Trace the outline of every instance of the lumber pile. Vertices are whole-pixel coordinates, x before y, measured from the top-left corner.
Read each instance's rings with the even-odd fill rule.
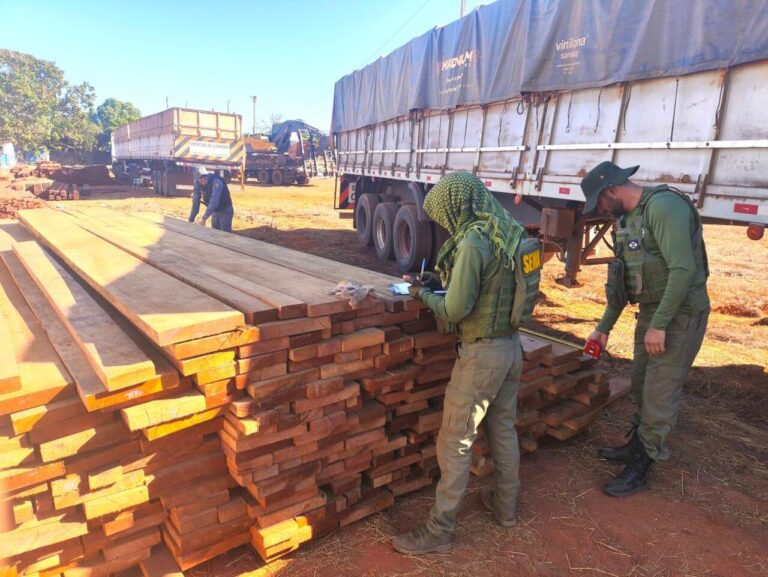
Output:
[[[2,191],[0,189],[0,220],[5,219],[13,219],[17,218],[18,212],[22,210],[41,208],[45,206],[43,202],[37,199],[29,193],[17,193]]]
[[[36,176],[47,178],[52,178],[52,175],[63,168],[60,163],[53,161],[37,161],[34,172]]]
[[[103,165],[71,166],[60,166],[57,168],[52,164],[38,167],[38,173],[43,174],[47,177],[61,182],[80,186],[85,185],[106,185],[114,182],[107,166]]]
[[[234,547],[250,543],[266,562],[286,554],[299,546],[390,506],[396,497],[432,484],[438,472],[434,445],[442,414],[442,399],[456,355],[454,337],[438,332],[432,314],[419,302],[385,293],[390,277],[166,217],[122,214],[102,209],[22,211],[20,223],[0,224],[0,315],[8,325],[11,341],[0,344],[0,501],[4,534],[0,551],[8,569],[24,574],[79,576],[107,575],[139,565],[145,575],[180,573]],[[542,437],[568,438],[597,418],[600,407],[621,392],[611,390],[604,374],[576,349],[525,333],[525,361],[518,422],[522,450],[535,450]],[[378,298],[369,297],[356,307],[328,293],[344,278],[376,286]],[[475,472],[482,475],[493,468],[481,435],[475,446]]]
[[[33,187],[31,191],[40,198],[50,201],[76,200],[80,200],[80,190],[70,183],[66,183],[58,181],[55,181],[47,187],[41,187],[38,192],[37,188]]]

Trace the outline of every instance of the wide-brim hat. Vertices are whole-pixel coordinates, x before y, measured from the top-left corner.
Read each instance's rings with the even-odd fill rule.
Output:
[[[609,161],[604,161],[592,169],[581,181],[581,187],[585,197],[585,204],[582,214],[588,215],[594,212],[596,208],[600,194],[605,190],[613,186],[617,186],[623,184],[633,175],[638,171],[639,165],[626,168],[622,168]]]

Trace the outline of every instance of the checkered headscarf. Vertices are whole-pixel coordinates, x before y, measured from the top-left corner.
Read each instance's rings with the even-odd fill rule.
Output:
[[[452,173],[441,179],[438,183],[427,195],[424,202],[424,209],[427,215],[450,234],[450,238],[445,242],[438,253],[436,269],[440,274],[444,286],[448,286],[454,262],[456,248],[468,231],[475,230],[488,238],[492,243],[496,257],[510,270],[514,265],[514,253],[524,230],[501,205],[485,186],[479,178],[468,172]]]

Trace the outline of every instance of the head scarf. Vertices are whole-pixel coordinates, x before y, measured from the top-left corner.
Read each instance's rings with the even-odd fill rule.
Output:
[[[479,178],[468,172],[456,172],[445,176],[426,196],[423,207],[427,215],[450,234],[438,253],[436,267],[444,286],[448,286],[458,244],[471,229],[489,238],[495,255],[505,267],[511,270],[514,266],[514,253],[524,230],[501,205],[485,186]]]

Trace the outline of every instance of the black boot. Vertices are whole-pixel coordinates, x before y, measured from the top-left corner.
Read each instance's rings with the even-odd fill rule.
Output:
[[[604,459],[614,462],[629,464],[633,459],[638,450],[642,447],[638,432],[637,427],[633,427],[630,432],[631,436],[629,440],[625,445],[618,447],[605,447],[598,449],[598,454]]]
[[[641,445],[640,449],[636,452],[634,458],[614,479],[603,486],[603,490],[606,494],[617,497],[623,497],[631,495],[647,488],[647,475],[653,461],[647,454],[645,450]]]

